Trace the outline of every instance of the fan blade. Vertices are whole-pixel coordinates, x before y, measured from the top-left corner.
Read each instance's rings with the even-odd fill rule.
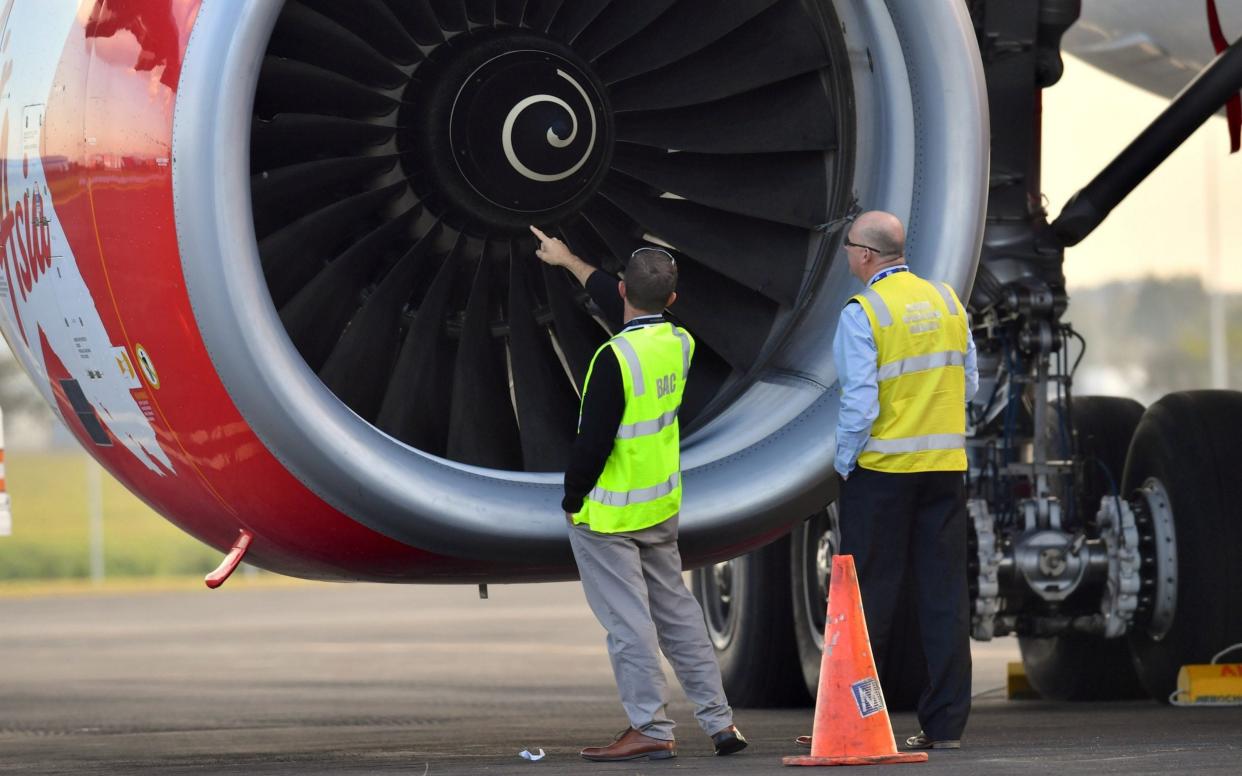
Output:
[[[575,300],[575,296],[582,291],[574,279],[562,269],[543,264],[542,270],[554,323],[554,334],[567,363],[575,385],[580,392],[585,379],[585,375],[596,350],[607,338],[607,334],[592,317],[585,313]]]
[[[616,118],[616,138],[621,141],[665,149],[720,153],[781,152],[809,150],[831,150],[836,148],[836,132],[831,108],[818,73],[811,73],[732,98],[682,109],[618,114]]]
[[[486,245],[480,257],[466,311],[454,372],[448,441],[448,457],[461,462],[495,469],[518,470],[522,469],[522,454],[509,386],[504,341],[492,335],[491,324],[493,310],[492,277],[497,258],[506,257],[507,251],[497,256],[495,248]]]
[[[298,350],[312,370],[319,371],[361,303],[360,296],[376,271],[405,240],[409,228],[422,209],[417,206],[372,231],[335,259],[285,305],[280,310],[281,320]]]
[[[675,4],[677,0],[648,0],[642,3],[623,2],[614,3],[596,17],[574,42],[574,50],[588,61],[592,61],[638,34]]]
[[[612,83],[661,68],[698,51],[734,30],[774,4],[778,0],[681,0],[636,36],[610,51],[596,62],[597,71],[605,83]]]
[[[705,346],[721,356],[734,369],[744,374],[753,367],[770,331],[779,308],[775,303],[687,257],[679,262],[678,297],[669,312],[679,321]]]
[[[267,54],[317,65],[361,83],[388,89],[399,87],[405,83],[407,77],[368,43],[332,19],[296,3],[290,3],[284,8],[267,48]]]
[[[534,314],[535,297],[532,291],[537,280],[533,259],[515,243],[511,254],[508,305],[510,328],[509,346],[524,468],[528,471],[563,471],[566,467],[569,449],[573,442],[578,401],[567,376],[553,349],[548,332],[537,322]]]
[[[696,422],[730,377],[732,372],[728,364],[717,354],[708,348],[698,346],[687,379],[679,417],[683,438]]]
[[[496,17],[496,0],[466,0],[466,8],[469,21],[477,25],[492,26]]]
[[[526,7],[524,18],[525,25],[533,29],[541,31],[547,31],[565,0],[529,0]]]
[[[723,156],[692,153],[668,153],[619,143],[613,158],[613,168],[660,190],[670,192],[693,202],[734,213],[808,228],[812,228],[827,221],[828,182],[827,177],[828,162],[820,152]]]
[[[431,6],[442,30],[455,32],[466,31],[469,27],[466,8],[464,0],[431,0]]]
[[[422,275],[430,276],[434,270],[430,256],[440,232],[438,224],[408,251],[388,273],[349,322],[319,374],[326,386],[361,417],[372,421],[379,412],[401,344],[403,308]]]
[[[430,5],[430,0],[385,0],[391,11],[401,22],[405,29],[417,43],[426,46],[438,45],[444,41],[443,30]],[[350,7],[339,0],[330,0],[344,7]]]
[[[360,157],[325,160],[296,165],[254,175],[251,180],[251,192],[256,234],[260,240],[265,239],[270,233],[313,210],[320,208],[365,189],[374,179],[392,169],[396,163],[395,157]]]
[[[792,305],[801,286],[810,246],[810,234],[805,230],[767,221],[729,214],[689,202],[646,196],[632,192],[626,187],[613,184],[605,186],[601,193],[646,229],[691,257],[722,274],[785,305]]]
[[[255,99],[255,112],[257,116],[269,118],[280,113],[312,113],[356,118],[385,116],[397,107],[397,102],[346,77],[322,68],[300,62],[272,57],[265,57]]]
[[[599,236],[608,247],[613,261],[602,262],[600,266],[613,266],[620,270],[633,252],[646,244],[634,222],[607,200],[601,197],[594,197],[584,207],[581,213],[582,218]]]
[[[612,88],[610,96],[615,111],[662,109],[695,105],[736,95],[825,67],[830,64],[827,48],[799,0],[782,0],[775,6],[701,51],[657,71],[622,82]]]
[[[561,230],[562,237],[568,245],[572,246],[575,253],[594,266],[604,268],[604,272],[615,279],[623,268],[622,262],[614,257],[614,253],[604,242],[590,222],[580,215],[564,225]],[[624,310],[624,302],[618,291],[611,299],[599,300],[592,296],[587,306],[588,313],[603,323],[608,332],[619,330],[623,324]],[[623,253],[627,258],[630,253]]]
[[[599,16],[612,0],[573,0],[562,5],[548,29],[548,33],[554,37],[571,44],[594,19]]]
[[[453,344],[446,335],[445,323],[468,240],[460,235],[455,246],[441,266],[421,303],[403,342],[376,421],[380,429],[405,442],[430,454],[443,456],[447,448],[452,378],[454,361]]]
[[[336,117],[312,115],[281,114],[268,121],[253,121],[251,136],[251,159],[253,172],[260,172],[327,157],[349,156],[356,152],[388,142],[395,134],[396,128]]]
[[[381,0],[353,0],[349,3],[343,3],[338,0],[301,0],[302,4],[333,20],[373,46],[379,51],[399,65],[410,65],[422,59],[421,52],[391,8]]]
[[[622,266],[620,261],[615,257],[616,251],[604,240],[599,231],[580,213],[561,226],[561,237],[574,253],[593,266],[603,269],[611,274],[618,274]],[[627,252],[622,256],[629,256]]]
[[[358,231],[360,224],[365,225],[406,189],[406,183],[401,183],[356,195],[309,214],[265,238],[259,245],[262,265],[274,303],[280,308],[313,277],[323,270],[324,263],[334,256],[344,240]]]
[[[521,25],[526,9],[526,0],[496,0],[496,21],[513,26]]]

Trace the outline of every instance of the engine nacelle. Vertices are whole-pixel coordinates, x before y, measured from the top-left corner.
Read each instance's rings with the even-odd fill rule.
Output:
[[[204,4],[195,0],[11,0],[3,11],[0,198],[3,215],[0,326],[24,367],[82,445],[131,490],[184,530],[224,552],[243,529],[254,534],[247,561],[297,577],[394,581],[518,581],[574,575],[558,499],[586,360],[609,333],[566,277],[538,265],[525,223],[557,229],[580,255],[608,270],[644,240],[668,244],[681,267],[681,300],[671,311],[700,341],[684,409],[682,546],[688,566],[724,559],[762,544],[831,500],[836,394],[830,344],[838,310],[855,288],[836,252],[852,203],[897,212],[909,225],[908,258],[916,270],[966,289],[973,274],[982,232],[988,168],[985,92],[971,23],[961,2],[750,0],[746,2],[537,2],[254,0]]]

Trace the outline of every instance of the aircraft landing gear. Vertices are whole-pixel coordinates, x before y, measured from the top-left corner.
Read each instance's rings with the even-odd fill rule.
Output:
[[[1045,698],[1064,701],[1096,701],[1140,698],[1146,695],[1132,666],[1126,639],[1104,639],[1085,634],[1068,632],[1048,637],[1020,636],[1019,642],[1024,668],[1033,687]],[[1072,418],[1067,423],[1077,437],[1080,456],[1089,463],[1083,470],[1078,493],[1064,493],[1063,503],[1073,504],[1076,525],[1098,512],[1102,496],[1117,492],[1131,439],[1144,411],[1143,405],[1130,399],[1104,396],[1074,397]],[[1058,419],[1067,411],[1061,404],[1053,410]]]
[[[790,539],[783,538],[749,554],[693,571],[691,588],[703,609],[708,632],[716,651],[725,690],[731,704],[741,707],[764,707],[805,704],[806,698],[793,637],[793,623],[790,606],[788,563]]]

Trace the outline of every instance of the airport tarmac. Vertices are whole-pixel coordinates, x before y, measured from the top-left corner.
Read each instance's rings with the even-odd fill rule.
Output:
[[[474,588],[311,584],[275,587],[230,585],[218,590],[0,598],[0,772],[86,774],[528,774],[785,773],[780,756],[799,753],[791,738],[811,729],[812,709],[738,710],[736,718],[753,745],[735,758],[715,758],[679,692],[672,710],[679,726],[679,757],[672,761],[590,764],[576,756],[581,746],[602,744],[626,724],[615,695],[601,633],[575,584],[492,586],[490,600],[480,601]],[[986,774],[1086,774],[1242,773],[1242,709],[1174,709],[1150,702],[1084,705],[1005,701],[1002,690],[1005,663],[1017,657],[1015,640],[975,645],[975,707],[962,752],[932,752],[929,764],[874,768],[866,773]],[[911,714],[895,714],[899,740],[918,728]],[[518,752],[543,749],[547,756],[539,762],[523,761]]]

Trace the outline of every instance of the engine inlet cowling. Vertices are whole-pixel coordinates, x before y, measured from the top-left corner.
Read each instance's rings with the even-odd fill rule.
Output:
[[[558,232],[586,261],[613,273],[637,246],[655,241],[670,247],[681,271],[679,299],[669,313],[699,341],[682,412],[686,498],[682,519],[684,550],[690,563],[737,554],[829,500],[835,377],[828,346],[838,310],[854,287],[834,255],[853,201],[897,212],[910,223],[909,255],[915,268],[963,287],[973,269],[982,222],[987,142],[982,82],[968,17],[957,5],[842,3],[789,0],[620,2],[471,2],[290,0],[283,5],[245,0],[227,13],[205,5],[194,26],[178,99],[173,168],[183,262],[197,321],[231,397],[265,443],[313,492],[362,523],[409,544],[481,559],[522,558],[560,570],[569,560],[556,503],[587,364],[611,331],[568,274],[539,265],[527,223]],[[869,49],[873,66],[854,70],[849,49]],[[939,83],[971,84],[946,96]]]

